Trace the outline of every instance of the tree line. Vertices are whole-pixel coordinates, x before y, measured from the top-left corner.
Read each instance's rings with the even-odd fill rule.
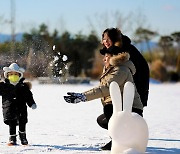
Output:
[[[76,76],[74,77],[82,76],[89,77],[97,79],[100,75],[102,71],[102,58],[98,51],[101,47],[101,41],[94,30],[88,35],[83,35],[79,33],[75,35],[72,35],[67,31],[59,35],[58,31],[55,29],[53,33],[48,32],[48,26],[42,23],[37,29],[33,29],[28,33],[23,33],[23,38],[21,42],[9,41],[0,44],[0,62],[1,71],[3,66],[7,66],[12,62],[17,62],[26,69],[26,75],[30,77],[43,77],[41,76],[59,77],[63,76],[68,73],[69,76]],[[134,35],[134,39],[132,40],[134,44],[144,42],[146,42],[148,51],[142,53],[149,64],[151,72],[151,77],[161,81],[170,81],[168,80],[178,81],[180,74],[180,32],[175,32],[167,36],[161,36],[156,32],[140,27],[136,29]],[[154,37],[159,35],[159,39],[157,48],[152,49],[150,48],[149,43]],[[64,56],[68,56],[66,60],[63,59]]]

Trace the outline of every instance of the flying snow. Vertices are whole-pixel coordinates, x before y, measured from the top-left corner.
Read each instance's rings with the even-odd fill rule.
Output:
[[[67,61],[68,57],[65,55],[64,54],[62,60],[65,61]]]
[[[54,51],[56,47],[54,46],[56,45],[53,45],[53,49]]]

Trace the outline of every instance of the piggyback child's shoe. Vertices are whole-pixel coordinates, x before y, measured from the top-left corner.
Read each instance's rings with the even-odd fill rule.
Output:
[[[8,145],[9,146],[17,145],[16,140],[17,142],[16,137],[18,135],[14,134],[16,135],[10,135]]]
[[[26,132],[20,132],[19,130],[19,138],[21,142],[22,145],[28,145],[28,142],[26,138]]]

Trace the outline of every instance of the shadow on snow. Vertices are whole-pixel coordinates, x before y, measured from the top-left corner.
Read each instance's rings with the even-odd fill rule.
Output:
[[[152,154],[165,154],[174,153],[175,154],[180,153],[180,147],[179,149],[177,148],[168,148],[154,147],[147,147],[147,148],[146,152]],[[180,140],[174,139],[148,139],[151,140],[158,141],[173,142],[180,142]]]
[[[41,151],[41,152],[45,150],[47,152],[48,151],[52,151],[56,150],[63,151],[101,151],[99,150],[99,146],[98,144],[93,146],[83,145],[82,146],[77,144],[58,145],[44,145],[39,144],[35,145],[30,145],[35,148],[46,148],[43,150],[44,149],[40,149]],[[156,147],[147,147],[146,152],[146,153],[153,154],[171,154],[169,153],[175,154],[180,153],[180,148],[172,148]],[[180,140],[172,139],[148,139],[151,140],[157,141],[174,142],[180,142]],[[30,149],[28,150],[33,150],[34,149]],[[28,149],[26,149],[27,152]]]
[[[100,147],[88,146],[90,147],[82,146],[81,147],[77,145],[76,147],[76,144],[69,144],[67,145],[61,145],[63,146],[57,145],[31,145],[34,147],[41,147],[46,148],[49,150],[47,151],[56,150],[64,150],[67,151],[65,150],[70,151],[100,151],[99,148]]]

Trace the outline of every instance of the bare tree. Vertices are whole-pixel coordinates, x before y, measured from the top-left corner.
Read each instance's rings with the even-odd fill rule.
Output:
[[[114,11],[110,12],[106,12],[101,14],[96,13],[93,15],[93,19],[89,17],[87,17],[88,25],[91,30],[92,31],[93,31],[99,36],[101,36],[102,32],[103,31],[107,28],[116,27],[120,29],[124,32],[130,29],[131,29],[132,24],[131,23],[131,13],[125,16],[121,13],[118,11]]]
[[[60,35],[62,35],[66,30],[66,23],[63,17],[61,16],[58,21],[57,26],[58,24],[58,30]]]
[[[161,48],[163,49],[164,55],[164,59],[162,60],[166,61],[167,64],[172,62],[173,57],[172,57],[171,53],[171,49],[173,46],[173,40],[171,36],[161,36],[161,37],[158,43]]]
[[[159,39],[159,44],[162,48],[165,53],[169,51],[167,50],[171,50],[170,49],[173,45],[173,40],[171,36],[161,36],[160,41]]]
[[[4,23],[4,19],[2,15],[0,17],[0,24],[2,25]],[[1,33],[1,28],[0,31]]]
[[[171,35],[173,39],[177,44],[177,49],[176,53],[177,57],[176,70],[180,78],[180,32],[175,32],[171,34]]]
[[[158,35],[158,33],[150,30],[149,29],[145,29],[141,27],[140,26],[137,30],[136,28],[135,34],[137,38],[137,41],[141,42],[145,41],[146,42],[149,53],[151,54],[151,49],[149,43],[149,41],[153,39],[154,37]]]
[[[171,34],[172,37],[175,42],[177,43],[178,47],[178,51],[180,51],[180,32],[175,32]]]

